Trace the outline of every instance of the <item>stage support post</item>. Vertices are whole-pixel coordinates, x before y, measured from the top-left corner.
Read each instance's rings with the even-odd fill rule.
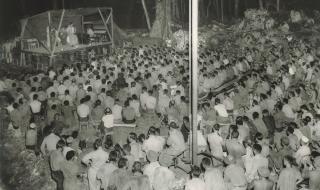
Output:
[[[106,29],[106,31],[112,43],[113,46],[113,33],[111,35],[108,27],[108,23],[111,18],[111,27],[112,33],[113,31],[113,27],[112,23],[113,25],[112,12],[112,8],[111,11],[106,21],[101,10],[100,9],[99,7],[98,9],[99,13],[102,20]]]
[[[111,30],[112,40],[111,38],[112,42],[112,51],[114,48],[114,29],[113,26],[114,28],[114,24],[113,21],[114,23],[113,16],[113,10],[111,7]]]
[[[197,132],[198,122],[197,118],[198,106],[198,55],[198,0],[189,0],[190,5],[189,12],[189,31],[191,31],[191,35],[189,37],[190,42],[191,42],[189,46],[189,55],[190,59],[189,64],[190,64],[191,90],[190,94],[191,106],[191,120],[192,138],[191,142],[192,162],[193,165],[198,165],[197,155],[198,151],[197,142]]]
[[[22,23],[21,22],[22,28],[21,26],[20,42],[21,53],[20,54],[20,64],[21,66],[25,66],[26,63],[25,58],[25,53],[23,51],[24,47],[24,43],[23,42],[25,30],[28,23],[28,19],[28,18],[21,21]]]
[[[53,46],[53,48],[50,54],[50,57],[49,66],[51,66],[53,61],[55,51],[56,47],[57,40],[57,36],[55,34],[55,40]],[[64,17],[65,11],[63,8],[61,15],[58,27],[57,33],[60,33],[61,28]]]

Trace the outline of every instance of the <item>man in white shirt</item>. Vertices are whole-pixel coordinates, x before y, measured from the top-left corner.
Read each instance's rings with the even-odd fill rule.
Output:
[[[145,101],[146,110],[149,112],[151,112],[151,113],[155,111],[157,103],[157,99],[153,96],[153,92],[151,90],[150,92],[149,90],[148,95]]]
[[[309,145],[309,139],[306,137],[304,135],[301,139],[301,145],[300,147],[294,155],[294,156],[296,159],[297,164],[299,164],[299,165],[305,161],[308,160],[309,156],[311,155],[311,151]]]
[[[119,99],[117,99],[115,100],[115,104],[112,108],[112,112],[114,117],[114,120],[118,120],[122,121],[122,106],[120,104]]]
[[[225,96],[225,99],[223,100],[223,104],[225,107],[227,111],[232,111],[234,108],[234,103],[232,99],[229,97],[231,96],[226,93],[224,96]]]
[[[105,128],[112,128],[114,123],[114,117],[112,113],[112,110],[110,108],[106,108],[105,110],[105,114],[102,118],[102,121]]]
[[[85,103],[85,99],[84,98],[80,100],[80,105],[77,106],[77,112],[79,117],[82,118],[88,118],[88,117],[90,113],[90,107]]]
[[[97,173],[97,179],[101,180],[102,189],[107,189],[109,184],[109,181],[112,175],[112,172],[118,169],[117,164],[117,158],[118,156],[116,151],[111,151],[109,155],[109,162],[103,164],[100,168]]]
[[[215,104],[214,109],[217,113],[218,117],[218,122],[222,122],[223,123],[228,121],[228,113],[226,108],[224,104],[222,104],[219,98],[216,98],[215,100]]]
[[[149,151],[153,151],[157,153],[161,152],[162,151],[165,144],[165,139],[163,137],[159,136],[156,135],[156,129],[154,127],[150,127],[149,132],[148,130],[149,138],[144,141],[142,146],[142,150],[143,150],[147,153]]]
[[[158,153],[155,152],[150,150],[150,151],[147,152],[147,158],[149,162],[150,163],[146,164],[143,170],[143,174],[147,176],[148,176],[150,183],[151,189],[155,188],[154,187],[153,185],[155,172],[156,168],[160,167],[160,165],[158,161]]]
[[[161,91],[159,95],[158,106],[158,111],[163,114],[166,112],[166,108],[170,107],[169,106],[170,98],[168,95],[168,90],[166,89],[164,89],[162,93]]]
[[[42,102],[38,101],[38,96],[39,95],[35,94],[33,96],[33,101],[31,101],[29,105],[30,105],[31,110],[33,114],[40,114],[41,108],[41,103]]]
[[[147,110],[146,103],[147,97],[149,96],[147,92],[147,88],[145,87],[142,88],[142,94],[141,92],[140,99],[141,107],[143,110]]]
[[[88,173],[89,190],[100,190],[100,184],[97,179],[97,173],[101,166],[106,163],[107,159],[108,161],[109,154],[103,150],[102,145],[102,141],[101,139],[97,139],[94,144],[94,146],[96,150],[91,152],[87,154],[83,157],[82,162],[88,166],[89,166]]]
[[[130,106],[130,107],[134,108],[136,116],[136,117],[140,117],[141,116],[140,111],[140,101],[139,103],[137,95],[134,94],[132,97],[131,101],[129,102]]]
[[[293,111],[293,110],[289,104],[289,103],[288,99],[284,98],[283,100],[284,106],[283,104],[282,110],[286,117],[290,119],[295,119],[296,117],[296,115]]]
[[[40,147],[40,149],[43,155],[49,155],[52,151],[56,150],[56,147],[57,143],[60,139],[61,138],[54,133],[54,128],[51,128],[51,133],[43,139],[43,141]]]
[[[166,190],[171,189],[175,180],[175,174],[167,167],[169,166],[167,162],[161,163],[160,161],[161,165],[161,166],[156,168],[154,172],[153,181],[151,181],[152,186],[153,184],[153,189],[156,190]]]

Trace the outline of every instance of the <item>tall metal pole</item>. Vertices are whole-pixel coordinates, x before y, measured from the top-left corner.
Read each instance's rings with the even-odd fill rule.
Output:
[[[197,142],[197,127],[198,123],[197,119],[198,105],[198,0],[190,0],[189,13],[189,31],[191,31],[191,36],[190,34],[189,40],[191,38],[189,47],[190,61],[189,61],[191,73],[190,72],[191,80],[191,94],[190,98],[191,102],[191,117],[192,123],[191,121],[192,127],[192,145],[191,143],[192,150],[191,148],[192,154],[192,164],[194,165],[198,165],[197,156],[198,151]]]

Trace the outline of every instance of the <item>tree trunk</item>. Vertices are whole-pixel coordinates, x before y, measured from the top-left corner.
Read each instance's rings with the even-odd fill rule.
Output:
[[[224,22],[224,2],[223,4],[224,0],[221,0],[221,22]]]
[[[280,0],[277,0],[277,12],[281,11],[280,10]]]
[[[150,37],[157,38],[165,39],[169,39],[172,37],[171,22],[171,11],[170,0],[156,0],[156,17],[151,30],[150,33]]]
[[[235,0],[234,2],[235,2],[234,6],[235,4],[234,11],[235,18],[238,18],[239,14],[239,0]]]
[[[219,4],[219,0],[215,0],[215,5],[216,11],[217,19],[220,19],[220,9],[219,6],[220,8]]]
[[[212,4],[212,0],[209,0],[207,7],[206,16],[206,18],[209,18],[210,14],[210,9]]]
[[[259,0],[259,8],[262,9],[264,8],[263,1],[264,0]]]
[[[145,2],[145,0],[141,0],[145,15],[148,28],[149,32],[151,29],[151,27],[149,15],[147,9]]]

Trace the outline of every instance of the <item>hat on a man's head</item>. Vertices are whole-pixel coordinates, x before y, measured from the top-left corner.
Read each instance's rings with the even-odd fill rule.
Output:
[[[35,123],[31,123],[30,126],[31,129],[37,128],[36,127]]]
[[[309,143],[309,139],[305,136],[302,136],[301,141],[304,143]]]

